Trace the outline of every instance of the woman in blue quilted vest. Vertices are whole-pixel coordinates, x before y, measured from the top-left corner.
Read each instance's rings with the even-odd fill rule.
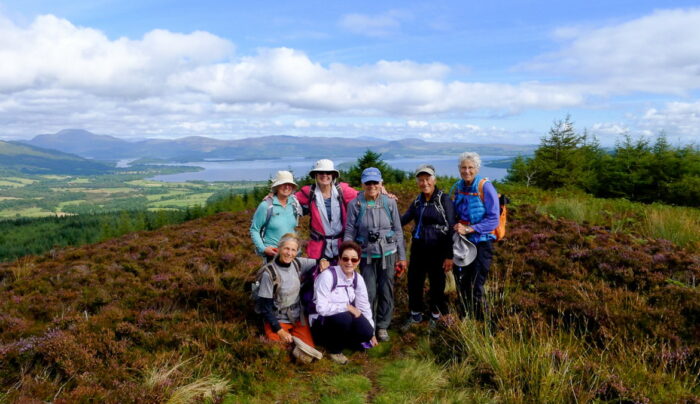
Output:
[[[457,282],[461,302],[464,309],[478,319],[483,320],[488,309],[484,295],[484,287],[492,260],[493,246],[496,237],[493,233],[499,223],[499,202],[496,190],[492,183],[487,179],[479,175],[481,164],[480,156],[473,152],[465,152],[459,156],[459,168],[461,179],[455,185],[455,199],[454,203],[457,219],[454,230],[464,235],[477,247],[477,256],[475,260],[465,267],[455,266],[453,270]]]

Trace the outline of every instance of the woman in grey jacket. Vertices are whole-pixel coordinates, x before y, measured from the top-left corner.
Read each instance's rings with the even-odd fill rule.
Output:
[[[389,336],[387,331],[392,318],[394,306],[394,269],[403,272],[406,268],[406,253],[400,217],[396,201],[381,193],[382,178],[380,170],[371,166],[363,171],[361,178],[364,190],[348,204],[348,214],[344,239],[355,241],[362,246],[362,255],[360,265],[360,270],[366,284],[370,303],[373,309],[377,332],[376,336],[381,341],[389,341]]]

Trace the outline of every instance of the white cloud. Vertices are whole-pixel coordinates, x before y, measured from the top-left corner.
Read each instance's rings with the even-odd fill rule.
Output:
[[[355,34],[373,37],[382,37],[398,33],[401,27],[401,21],[411,17],[407,13],[396,10],[392,10],[385,13],[376,15],[370,15],[355,13],[344,15],[339,22],[340,27],[350,32]]]
[[[685,142],[693,142],[700,145],[700,100],[693,102],[673,102],[667,103],[663,109],[650,108],[639,118],[637,123],[640,129],[645,133],[658,134],[663,132],[672,139],[678,139]]]
[[[554,34],[567,43],[562,50],[542,57],[522,66],[532,69],[566,74],[589,83],[589,92],[601,94],[617,94],[637,91],[668,94],[683,94],[690,90],[700,88],[700,13],[700,8],[690,9],[662,10],[624,23],[595,28],[585,27],[562,27]]]

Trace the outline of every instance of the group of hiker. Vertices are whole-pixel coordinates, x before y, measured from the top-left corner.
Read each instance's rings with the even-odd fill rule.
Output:
[[[385,190],[381,171],[374,167],[366,168],[361,174],[362,192],[338,180],[339,173],[330,159],[317,160],[309,174],[314,183],[299,188],[290,172],[279,170],[271,186],[271,194],[260,203],[253,217],[250,232],[257,253],[263,257],[263,266],[259,269],[253,288],[256,311],[263,319],[265,335],[271,340],[293,344],[293,354],[299,361],[308,362],[323,356],[314,346],[324,346],[333,362],[347,364],[343,349],[362,350],[390,340],[389,330],[394,309],[394,278],[408,271],[409,316],[402,330],[424,321],[425,308],[423,294],[426,275],[430,283],[428,313],[431,328],[450,318],[445,292],[446,274],[452,271],[456,280],[461,309],[471,312],[477,319],[483,319],[487,309],[484,297],[484,286],[491,262],[495,231],[499,226],[499,198],[492,183],[479,175],[481,160],[477,153],[465,152],[459,156],[460,179],[448,193],[437,188],[435,168],[427,163],[415,169],[416,183],[420,192],[402,216],[399,212],[396,197]],[[301,215],[310,215],[310,238],[306,245],[306,259],[298,256],[301,242],[294,232]],[[402,227],[413,222],[410,262],[408,266]]]

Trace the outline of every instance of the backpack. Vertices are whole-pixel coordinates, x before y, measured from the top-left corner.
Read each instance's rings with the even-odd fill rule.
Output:
[[[309,315],[313,314],[317,314],[316,306],[313,300],[314,292],[313,286],[315,280],[320,274],[317,266],[313,272],[313,278],[308,280],[307,282],[303,284],[300,298],[305,312]],[[326,271],[331,270],[333,281],[331,291],[332,292],[337,288],[338,280],[338,276],[334,265],[326,269]],[[354,277],[352,285],[353,289],[356,290],[358,281],[357,273]],[[354,302],[350,303],[354,305]]]
[[[266,218],[264,224],[260,228],[260,234],[262,239],[264,239],[266,231],[272,216],[273,210],[273,198],[271,197],[265,199],[267,205]],[[296,198],[292,196],[290,196],[291,203],[294,211],[295,218],[298,223],[298,218],[303,214],[301,206]]]
[[[446,234],[449,232],[449,223],[447,219],[445,210],[442,204],[442,198],[443,194],[442,190],[438,190],[438,191],[434,197],[435,202],[434,203],[435,208],[439,212],[443,219],[444,224],[443,226],[435,225],[441,233]],[[421,195],[418,195],[413,203],[415,209],[420,209],[420,201]]]
[[[500,241],[505,237],[506,231],[507,209],[507,205],[510,201],[508,197],[499,193],[498,192],[499,210],[499,225],[491,233],[496,236],[496,241]],[[485,182],[489,180],[486,178],[482,178],[478,185],[478,195],[483,204],[484,201],[484,196],[483,189]],[[452,186],[450,193],[453,197],[456,196],[456,192],[461,192],[458,188],[459,181]],[[473,193],[465,193],[471,195]],[[454,195],[453,190],[455,190]]]
[[[364,197],[364,195],[361,191],[358,195],[356,204],[357,203],[359,210],[355,222],[355,229],[359,229],[359,226],[366,212],[367,206],[367,202]],[[385,194],[380,194],[381,200],[382,205],[387,216],[390,222],[391,229],[393,229],[394,225],[393,216],[389,204],[389,197]],[[364,246],[364,239],[358,236],[355,241]],[[386,238],[390,238],[394,236],[394,231],[390,230],[385,236]]]
[[[272,280],[273,286],[273,300],[276,300],[278,290],[280,283],[280,277],[275,268],[274,264],[271,262],[266,264],[257,271],[255,281],[251,285],[251,298],[254,302],[258,299],[259,295],[258,295],[263,274],[267,272]],[[301,274],[301,263],[296,258],[291,262],[299,277]],[[259,314],[256,306],[255,311]]]

